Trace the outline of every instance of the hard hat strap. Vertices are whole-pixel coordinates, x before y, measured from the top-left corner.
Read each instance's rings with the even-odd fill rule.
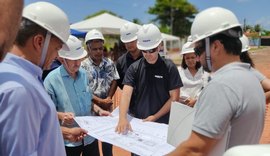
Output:
[[[46,57],[48,50],[49,44],[51,37],[51,33],[48,31],[47,31],[44,43],[42,49],[42,53],[40,63],[39,67],[40,66],[42,68],[43,68]]]
[[[210,48],[210,39],[208,36],[206,39],[205,37],[205,41],[206,53],[206,58],[207,66],[209,71],[212,71],[211,57]]]
[[[63,58],[63,62],[64,62],[66,68],[65,69],[69,72],[67,73],[72,73],[67,63],[65,58]]]

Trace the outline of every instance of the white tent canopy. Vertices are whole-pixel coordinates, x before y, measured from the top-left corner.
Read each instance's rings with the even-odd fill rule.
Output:
[[[120,33],[120,29],[125,23],[129,22],[129,21],[107,13],[103,13],[92,18],[87,19],[83,21],[78,22],[71,25],[71,29],[75,29],[81,31],[87,32],[93,29],[97,29],[103,33],[104,34],[114,34],[119,35]],[[162,33],[162,38],[163,36],[164,40],[180,40],[179,37]],[[139,25],[138,25],[139,27],[141,26]]]
[[[102,13],[104,14],[101,14],[92,18],[90,18],[80,22],[72,24],[71,27],[72,29],[76,29],[76,30],[88,32],[89,31],[92,29],[96,29],[100,30],[103,34],[120,34],[120,30],[121,26],[128,22],[128,21],[112,15],[107,13]]]

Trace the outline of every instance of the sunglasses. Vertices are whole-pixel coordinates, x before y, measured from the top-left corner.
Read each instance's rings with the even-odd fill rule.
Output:
[[[140,50],[144,53],[153,53],[157,51],[158,47],[148,50]]]
[[[198,46],[194,48],[194,51],[197,56],[199,56],[205,51],[205,47],[203,46]]]

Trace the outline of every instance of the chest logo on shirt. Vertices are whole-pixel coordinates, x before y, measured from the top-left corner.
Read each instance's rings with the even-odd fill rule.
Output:
[[[163,76],[159,75],[155,75],[154,77],[159,79],[163,79]]]

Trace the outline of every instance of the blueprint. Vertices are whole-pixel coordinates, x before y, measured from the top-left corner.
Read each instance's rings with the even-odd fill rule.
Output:
[[[80,127],[87,130],[88,134],[102,141],[107,142],[122,148],[136,154],[144,156],[161,156],[166,154],[173,150],[175,147],[167,143],[167,135],[168,125],[152,122],[143,122],[142,120],[135,118],[129,116],[130,123],[132,127],[133,131],[126,134],[119,134],[115,132],[115,128],[118,122],[118,108],[112,114],[112,116],[101,117],[99,116],[93,116],[75,117],[75,121],[79,124]]]

